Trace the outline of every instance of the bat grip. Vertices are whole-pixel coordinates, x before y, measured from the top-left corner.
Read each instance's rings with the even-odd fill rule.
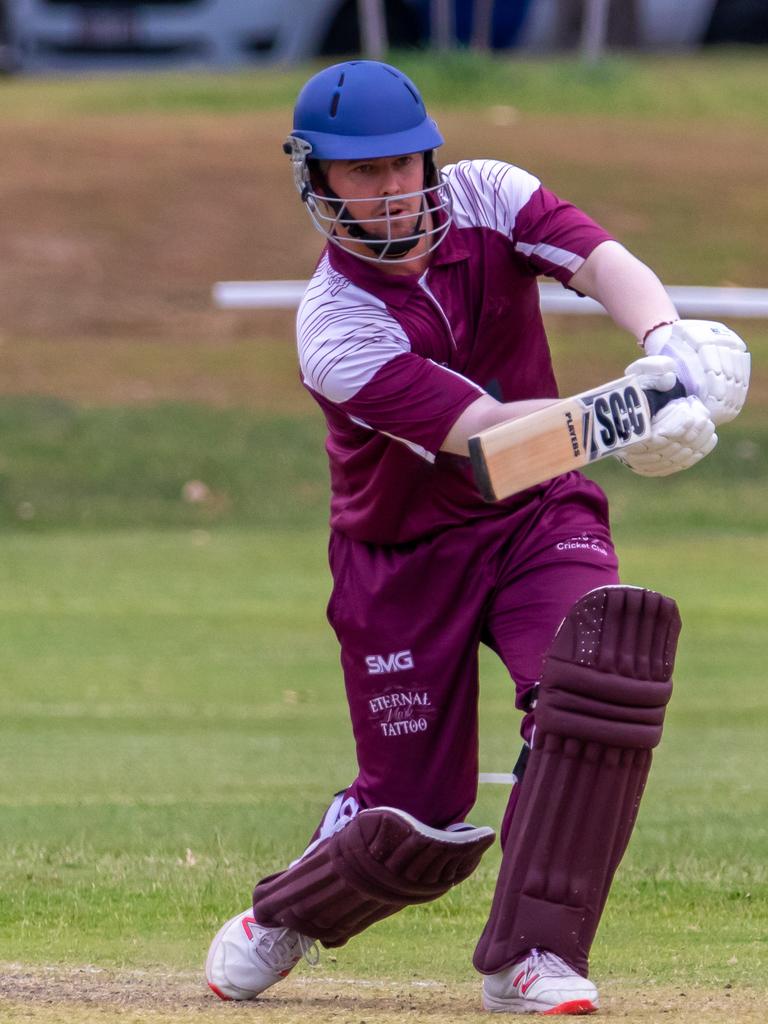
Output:
[[[650,389],[645,391],[652,417],[656,415],[662,408],[672,401],[679,398],[687,397],[687,393],[682,383],[678,379],[675,384],[671,389],[664,391],[656,389]]]

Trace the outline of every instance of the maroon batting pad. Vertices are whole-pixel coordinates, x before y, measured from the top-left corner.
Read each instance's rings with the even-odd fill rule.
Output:
[[[429,828],[403,812],[390,808],[377,808],[361,811],[350,823],[288,869],[261,881],[254,890],[254,916],[263,927],[289,927],[330,947],[343,945],[350,937],[408,905],[433,900],[470,875],[496,836],[491,828],[474,828],[454,833]]]
[[[536,730],[510,834],[506,844],[489,920],[473,956],[477,970],[491,975],[514,963],[534,947],[551,950],[586,977],[589,952],[614,874],[629,841],[651,762],[651,751],[660,741],[666,705],[671,695],[671,679],[680,621],[675,602],[657,593],[630,587],[607,587],[591,592],[575,604],[562,624],[546,659],[535,714]]]

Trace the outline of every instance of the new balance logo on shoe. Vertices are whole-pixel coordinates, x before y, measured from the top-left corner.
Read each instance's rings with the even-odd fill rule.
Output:
[[[513,982],[513,987],[518,987],[523,995],[525,995],[530,987],[539,977],[539,973],[531,973],[531,968],[529,967],[517,975]]]

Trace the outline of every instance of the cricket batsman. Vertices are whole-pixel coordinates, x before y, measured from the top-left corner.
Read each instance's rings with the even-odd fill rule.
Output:
[[[303,384],[325,414],[332,490],[329,559],[334,582],[327,615],[337,636],[358,761],[358,776],[333,799],[304,853],[282,871],[257,882],[250,907],[224,924],[211,944],[205,969],[210,987],[221,999],[251,1000],[286,976],[317,943],[333,948],[400,909],[437,898],[474,871],[495,832],[468,823],[478,780],[478,648],[482,642],[496,652],[511,676],[524,740],[501,829],[502,861],[489,915],[473,955],[486,1010],[513,1013],[582,1014],[598,1009],[598,990],[588,975],[589,953],[616,869],[629,842],[669,697],[680,616],[671,598],[620,582],[604,492],[579,472],[569,472],[494,504],[482,500],[469,467],[468,438],[489,426],[527,415],[559,396],[540,311],[537,278],[544,274],[593,299],[645,350],[627,369],[662,391],[681,381],[686,392],[656,413],[650,438],[620,453],[628,468],[644,476],[662,476],[690,468],[715,448],[717,426],[736,417],[746,398],[750,363],[744,342],[723,324],[681,319],[657,276],[584,213],[548,190],[532,173],[494,159],[465,160],[439,168],[436,153],[444,141],[412,80],[388,64],[358,59],[326,68],[307,81],[296,102],[293,128],[285,144],[299,196],[326,243],[298,312],[298,348]]]

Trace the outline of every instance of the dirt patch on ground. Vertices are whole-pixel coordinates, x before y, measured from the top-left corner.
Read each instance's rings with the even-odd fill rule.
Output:
[[[4,215],[0,238],[2,329],[6,334],[33,337],[93,337],[174,338],[231,336],[232,319],[211,309],[210,285],[219,278],[302,276],[312,269],[314,250],[299,202],[293,202],[286,175],[279,176],[281,119],[266,116],[252,119],[196,117],[120,116],[112,118],[90,117],[47,123],[6,123],[2,128],[4,156],[0,173]]]
[[[343,1024],[396,1024],[403,1020],[433,1024],[458,1020],[472,1024],[490,1019],[480,1008],[477,982],[448,985],[436,981],[390,982],[330,978],[306,973],[281,984],[256,1003],[224,1004],[209,994],[199,973],[155,970],[106,970],[93,967],[36,967],[4,963],[0,972],[0,1020],[11,1022],[34,1021],[44,1024],[66,1020],[76,1024],[113,1020],[168,1024],[188,1020],[205,1022],[258,1017],[272,1024],[298,1024],[308,1019]],[[686,989],[657,986],[642,989],[616,980],[603,985],[601,1017],[633,1024],[760,1024],[764,1021],[764,997],[760,993],[731,990]]]
[[[303,278],[311,272],[321,244],[296,196],[280,144],[289,123],[287,111],[252,116],[134,115],[0,122],[3,156],[0,179],[3,214],[0,236],[2,333],[14,337],[229,338],[238,333],[253,334],[255,317],[214,311],[209,288],[218,279]],[[725,269],[738,284],[758,283],[766,244],[757,228],[768,208],[764,185],[768,172],[768,140],[744,128],[719,129],[716,141],[701,126],[687,132],[684,145],[677,142],[678,129],[662,124],[525,116],[500,125],[492,112],[441,114],[440,123],[449,142],[442,154],[443,162],[462,156],[494,156],[519,162],[540,174],[548,184],[579,202],[623,238],[646,238],[645,252],[667,230],[670,204],[683,215],[697,209],[712,231],[743,231],[754,225],[756,252],[730,255]],[[259,330],[271,331],[276,325],[259,313]],[[690,230],[693,237],[701,229],[691,216]]]
[[[280,144],[291,119],[286,111],[250,115],[153,114],[0,120],[0,196],[3,212],[0,228],[0,393],[44,393],[96,404],[184,399],[223,404],[245,404],[267,410],[305,408],[293,355],[294,312],[224,312],[213,308],[210,286],[219,279],[306,279],[322,246],[295,193]],[[768,216],[768,138],[742,126],[718,127],[716,140],[699,124],[686,131],[683,145],[678,127],[650,122],[519,115],[509,106],[471,112],[437,113],[448,142],[441,154],[444,163],[465,156],[493,156],[520,163],[541,176],[545,183],[585,208],[654,265],[670,283],[728,283],[757,286],[768,259],[768,234],[761,229]],[[254,341],[285,346],[264,351]]]

